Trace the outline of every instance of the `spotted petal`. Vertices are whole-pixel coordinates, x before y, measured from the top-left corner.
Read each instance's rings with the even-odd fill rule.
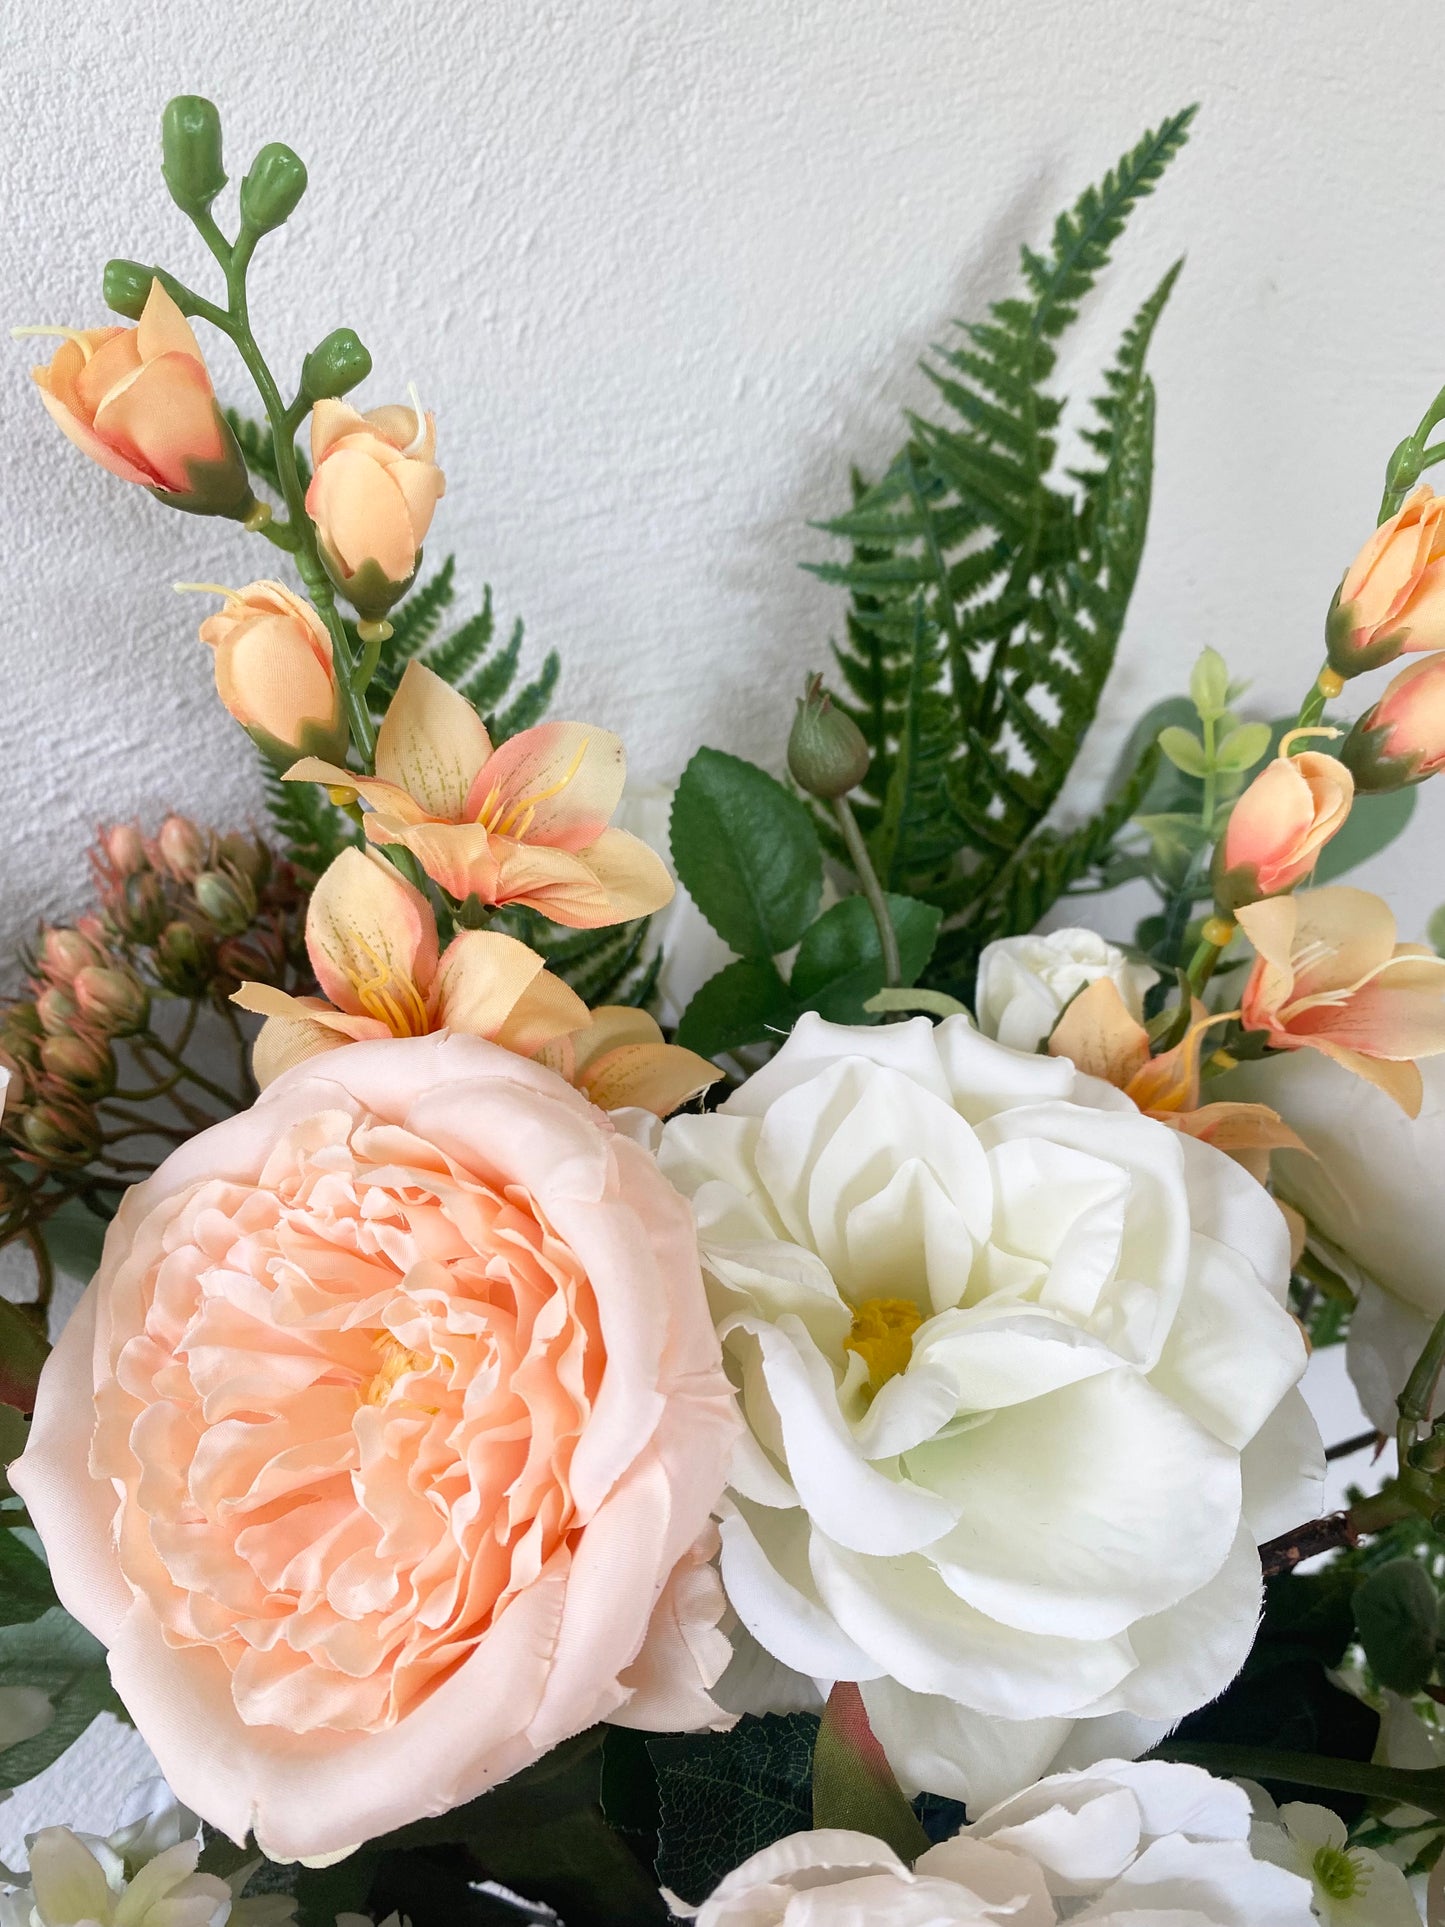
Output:
[[[383,860],[351,848],[335,859],[313,890],[306,926],[307,948],[321,991],[340,1012],[379,1020],[395,1035],[421,1035],[429,1029],[429,1001],[438,961],[436,929],[431,908],[424,896]]]

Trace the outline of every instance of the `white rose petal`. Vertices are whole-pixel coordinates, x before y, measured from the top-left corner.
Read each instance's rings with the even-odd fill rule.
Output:
[[[1210,1147],[1171,1131],[1064,1061],[1022,1054],[981,1036],[964,1018],[852,1029],[805,1017],[779,1054],[712,1116],[675,1119],[658,1149],[664,1171],[694,1201],[713,1310],[750,1435],[738,1449],[722,1521],[722,1575],[733,1608],[751,1638],[796,1676],[861,1681],[871,1721],[905,1783],[970,1801],[1015,1792],[1061,1757],[1074,1764],[1151,1741],[1228,1685],[1251,1646],[1261,1594],[1256,1538],[1313,1516],[1323,1466],[1319,1437],[1295,1389],[1307,1354],[1283,1302],[1289,1258],[1278,1209],[1251,1177]]]
[[[1120,950],[1093,931],[1073,926],[1050,933],[1005,938],[986,945],[981,954],[977,971],[976,1014],[979,1030],[1009,1047],[1030,1053],[1046,1042],[1067,1005],[1078,992],[1104,977],[1115,983],[1130,1014],[1140,1019],[1145,994],[1160,979],[1151,967],[1132,961]]]

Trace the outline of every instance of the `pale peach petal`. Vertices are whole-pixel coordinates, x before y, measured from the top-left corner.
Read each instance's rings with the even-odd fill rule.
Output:
[[[538,1057],[564,1043],[569,1033],[586,1020],[586,1006],[571,988],[551,972],[543,972],[532,981],[496,1034],[495,1042],[526,1057]]]
[[[664,1043],[663,1031],[650,1013],[636,1006],[602,1006],[592,1011],[585,1027],[573,1037],[573,1060],[577,1071],[583,1071],[601,1056],[625,1045],[651,1045]]]
[[[1411,1059],[1438,1054],[1445,1049],[1445,977],[1430,988],[1392,986],[1387,974],[1356,992],[1340,1007],[1318,1006],[1289,1019],[1290,1035],[1309,1041],[1326,1033],[1339,1045],[1380,1058]]]
[[[158,278],[154,277],[135,332],[136,348],[142,360],[151,361],[163,356],[181,355],[203,364],[203,358],[194,333],[188,321]]]
[[[630,913],[617,911],[611,895],[598,877],[587,853],[573,853],[543,845],[522,843],[500,836],[491,836],[488,845],[497,870],[491,898],[496,904],[519,903],[558,923],[575,928],[594,928],[625,920]]]
[[[1298,1150],[1307,1153],[1307,1147],[1275,1111],[1263,1104],[1234,1100],[1219,1100],[1181,1113],[1169,1120],[1180,1131],[1209,1143],[1231,1155],[1244,1151]]]
[[[365,776],[319,758],[309,756],[300,759],[285,771],[283,780],[320,782],[328,786],[353,790],[376,810],[392,821],[402,824],[427,821],[425,812],[406,791],[389,782]],[[398,839],[378,837],[378,841],[394,841]]]
[[[605,1111],[634,1106],[664,1118],[720,1080],[722,1074],[713,1063],[682,1047],[662,1043],[622,1045],[599,1056],[575,1080],[592,1102]]]
[[[1080,1070],[1123,1090],[1149,1060],[1148,1032],[1132,1017],[1115,983],[1107,977],[1099,977],[1071,1000],[1049,1037],[1048,1050],[1051,1056],[1068,1058]]]
[[[580,854],[606,892],[613,911],[609,921],[630,921],[655,913],[671,901],[676,889],[663,861],[650,846],[626,832],[608,828],[599,839]]]
[[[1297,1041],[1287,1036],[1284,1041],[1297,1048],[1314,1048],[1390,1096],[1409,1117],[1418,1117],[1423,1099],[1423,1081],[1418,1067],[1413,1061],[1399,1061],[1377,1058],[1339,1044],[1326,1033]]]
[[[306,506],[325,543],[348,576],[355,573],[370,559],[390,581],[405,582],[415,570],[416,547],[404,498],[384,468],[360,450],[338,446],[317,469],[307,493]]]
[[[437,503],[445,493],[445,479],[442,471],[429,460],[423,461],[402,459],[391,465],[389,472],[406,505],[414,545],[419,549],[429,531]]]
[[[412,406],[401,404],[387,404],[366,412],[358,421],[361,433],[372,431],[398,451],[415,447],[412,454],[419,462],[429,464],[433,461],[436,450],[435,418],[432,412],[424,410],[420,423]]]
[[[160,485],[160,477],[137,460],[110,447],[85,420],[39,382],[43,370],[34,371],[44,405],[54,421],[69,440],[93,461],[121,479],[148,487]]]
[[[388,862],[350,848],[334,859],[313,890],[306,923],[307,948],[321,991],[339,1011],[380,1020],[394,1035],[420,1035],[430,1028],[429,1003],[438,961],[435,923],[429,903]]]
[[[222,461],[224,452],[210,381],[203,364],[186,356],[169,355],[144,364],[130,381],[108,395],[95,414],[95,430],[108,441],[134,454],[158,475],[168,490],[185,492],[192,486],[192,465]]]
[[[504,743],[478,773],[466,800],[465,815],[503,836],[578,852],[598,841],[620,800],[627,770],[621,741],[609,732],[574,723],[550,723],[523,732]]]
[[[479,825],[439,823],[418,815],[409,819],[389,805],[367,816],[364,825],[368,840],[381,845],[401,844],[411,851],[427,876],[461,903],[474,894],[484,905],[507,901],[499,893],[500,855],[487,831]]]
[[[273,1016],[263,1024],[252,1049],[252,1069],[258,1086],[263,1090],[293,1066],[331,1050],[344,1047],[351,1039],[323,1021]]]
[[[499,932],[469,931],[457,936],[443,954],[436,979],[436,1011],[439,1025],[505,1042],[509,1048],[518,1048],[511,1040],[529,1027],[547,1027],[543,1011],[551,1010],[559,1035],[586,1020],[586,1007],[570,988],[546,972],[543,959],[519,941]],[[517,1024],[519,1007],[530,1004],[529,1018]]]
[[[1387,904],[1373,893],[1342,885],[1307,891],[1297,898],[1298,916],[1293,938],[1295,973],[1291,1001],[1351,987],[1360,982],[1393,954],[1396,922]]]
[[[490,739],[480,716],[467,700],[429,669],[414,661],[408,664],[378,732],[375,761],[377,777],[410,795],[426,816],[454,822],[468,821],[467,798],[475,778],[492,754]]]
[[[325,398],[317,402],[311,412],[310,425],[312,468],[317,468],[333,447],[346,436],[359,431],[365,434],[367,430],[366,418],[344,401],[334,398]]]
[[[333,728],[338,720],[339,693],[329,669],[298,634],[295,623],[279,616],[261,617],[241,625],[216,649],[215,668],[218,693],[229,712],[248,727],[258,728],[284,744],[300,742],[307,727]]]

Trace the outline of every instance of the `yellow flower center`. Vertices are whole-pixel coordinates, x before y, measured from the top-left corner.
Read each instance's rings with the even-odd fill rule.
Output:
[[[538,806],[561,793],[575,777],[584,759],[590,739],[584,738],[567,770],[554,784],[531,795],[518,798],[497,814],[500,798],[496,785],[490,790],[478,814],[477,822],[491,833],[524,839],[534,819]]]
[[[1311,1864],[1314,1880],[1324,1895],[1334,1900],[1349,1900],[1362,1893],[1368,1884],[1368,1877],[1358,1856],[1340,1848],[1327,1845],[1317,1851]]]
[[[876,1391],[890,1379],[906,1370],[911,1360],[913,1334],[922,1321],[922,1315],[914,1301],[876,1296],[864,1301],[855,1311],[849,1336],[844,1340],[844,1347],[860,1356],[867,1366],[872,1387]]]
[[[380,1332],[373,1342],[373,1349],[381,1355],[381,1366],[363,1390],[362,1402],[371,1405],[384,1404],[391,1396],[400,1378],[410,1372],[426,1370],[429,1362],[425,1356],[404,1346],[390,1332]]]
[[[416,985],[409,979],[396,975],[387,960],[374,949],[358,931],[350,932],[352,941],[364,954],[371,968],[366,975],[347,965],[345,972],[364,1014],[381,1022],[397,1037],[427,1035],[431,1027],[426,1005]]]

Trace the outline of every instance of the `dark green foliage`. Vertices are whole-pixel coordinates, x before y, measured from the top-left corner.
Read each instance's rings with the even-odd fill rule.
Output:
[[[32,1778],[66,1751],[102,1710],[124,1716],[124,1711],[110,1684],[103,1646],[57,1605],[28,1622],[0,1627],[0,1677],[7,1687],[36,1687],[47,1694],[56,1712],[52,1722],[37,1736],[0,1750],[0,1788],[13,1788]]]
[[[523,623],[515,622],[504,645],[494,650],[496,630],[491,589],[484,589],[482,608],[447,635],[437,636],[454,596],[454,557],[448,556],[439,569],[415,588],[390,616],[393,634],[382,646],[369,698],[379,722],[409,662],[416,659],[462,693],[485,717],[494,742],[500,742],[542,720],[558,680],[561,666],[556,652],[549,652],[536,676],[515,690],[524,637]],[[504,710],[501,706],[509,695],[513,699]]]
[[[851,1024],[868,1021],[864,1006],[883,986],[883,965],[877,924],[865,898],[856,895],[842,899],[820,915],[804,933],[791,974],[790,991],[799,1008],[815,1011],[828,1021]],[[890,895],[887,901],[899,943],[901,979],[906,986],[917,982],[934,948],[941,915],[935,907],[920,900]]]
[[[11,1529],[0,1528],[0,1625],[27,1624],[58,1605],[47,1566]]]
[[[693,996],[676,1029],[676,1042],[709,1058],[767,1040],[781,1044],[800,1013],[792,993],[771,958],[739,958],[708,979]]]
[[[267,759],[262,759],[268,813],[289,857],[304,882],[311,886],[344,848],[362,843],[362,834],[351,818],[331,804],[325,790],[317,783],[284,781]]]
[[[671,812],[671,847],[678,876],[719,936],[742,956],[771,957],[796,943],[816,913],[821,889],[823,862],[807,807],[770,776],[745,760],[706,748],[697,751],[679,781]]]
[[[850,545],[850,558],[815,570],[851,593],[846,639],[836,652],[849,712],[868,738],[874,762],[857,810],[885,884],[936,903],[948,921],[926,981],[956,993],[970,988],[972,961],[988,936],[1030,927],[1044,907],[1104,862],[1122,820],[1106,814],[1069,839],[1041,833],[1092,719],[1114,658],[1142,550],[1151,492],[1154,394],[1144,366],[1149,343],[1179,269],[1172,268],[1133,317],[1084,431],[1086,465],[1060,474],[1057,459],[1063,400],[1048,390],[1059,341],[1106,262],[1133,206],[1152,189],[1186,137],[1192,108],[1152,131],[1056,224],[1049,253],[1022,250],[1023,294],[994,303],[985,322],[962,323],[926,370],[947,410],[946,423],[911,417],[909,440],[877,484],[856,487],[853,507],[825,527]]]
[[[755,1852],[790,1833],[812,1828],[811,1766],[818,1721],[814,1716],[797,1713],[785,1716],[745,1717],[727,1734],[650,1738],[646,1745],[657,1772],[660,1820],[657,1872],[659,1880],[686,1901],[699,1904],[725,1874]]]
[[[1354,1619],[1369,1667],[1380,1684],[1395,1692],[1411,1696],[1423,1690],[1434,1674],[1441,1600],[1428,1573],[1416,1559],[1406,1556],[1390,1560],[1360,1580],[1352,1600]]]
[[[276,462],[274,440],[269,426],[241,415],[236,409],[228,407],[223,412],[252,475],[263,482],[278,496],[282,493]],[[302,490],[310,484],[311,470],[305,457],[298,448],[295,452],[295,461]]]

